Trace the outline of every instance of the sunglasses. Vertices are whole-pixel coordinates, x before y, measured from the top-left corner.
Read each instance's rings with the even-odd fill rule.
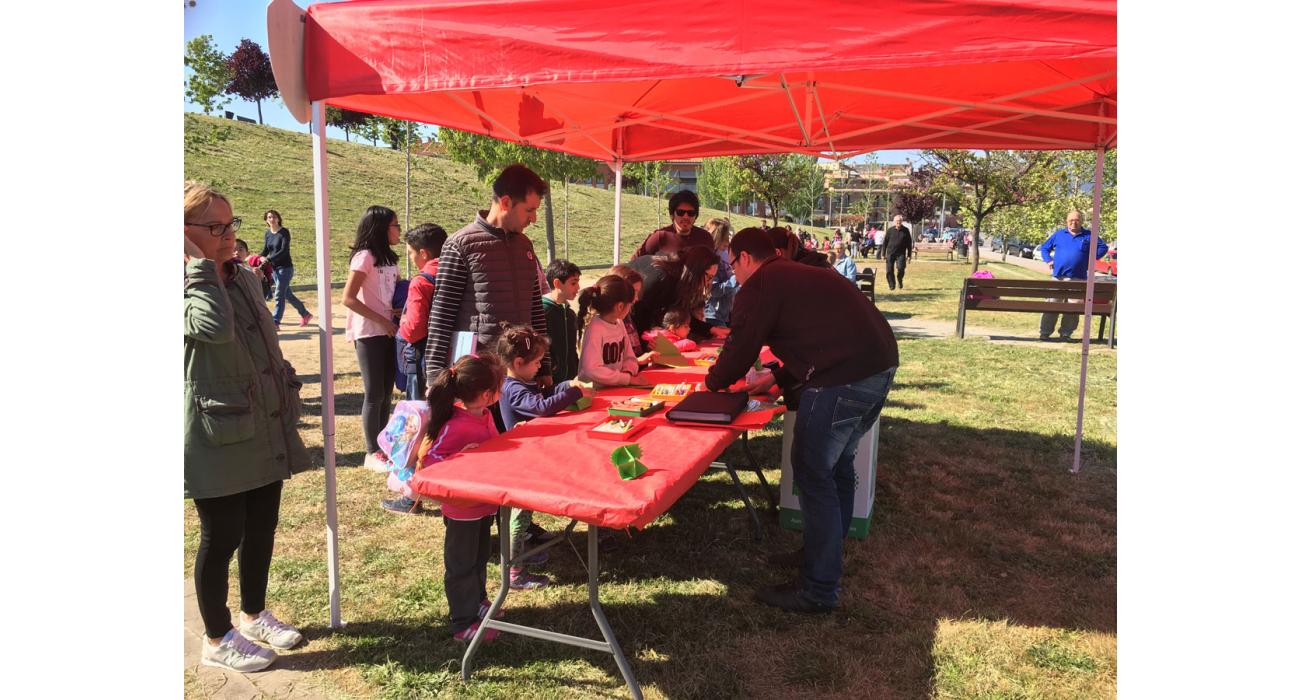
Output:
[[[678,209],[673,212],[676,216],[696,218],[698,212],[695,210]]]

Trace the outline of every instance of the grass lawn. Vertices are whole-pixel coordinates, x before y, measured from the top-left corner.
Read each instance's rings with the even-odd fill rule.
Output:
[[[184,177],[208,181],[232,199],[236,214],[246,222],[239,235],[255,253],[260,251],[264,227],[260,215],[269,208],[279,211],[291,233],[296,285],[307,284],[316,274],[311,138],[305,133],[187,113],[184,118],[187,137],[200,137],[215,129],[230,129],[228,139],[212,142],[199,139],[185,150]],[[365,208],[377,204],[394,209],[402,221],[405,213],[405,154],[383,147],[328,140],[332,280],[339,283],[346,278],[348,251]],[[451,234],[470,222],[477,211],[488,207],[491,193],[470,167],[441,157],[412,157],[412,224],[436,222]],[[557,254],[583,266],[611,264],[614,191],[578,185],[555,183],[553,217]],[[667,223],[667,201],[624,192],[621,258],[625,261],[650,232]],[[546,259],[545,206],[538,213],[538,222],[526,231],[542,259]],[[759,218],[730,214],[736,228],[759,224]],[[725,216],[721,210],[703,208],[698,221],[701,226],[711,218]],[[564,238],[566,199],[568,206],[568,250]],[[819,235],[828,235],[828,228],[803,227]]]
[[[901,366],[882,421],[877,508],[868,540],[848,542],[841,612],[828,620],[790,616],[754,603],[753,589],[784,577],[764,562],[766,553],[796,547],[800,538],[769,523],[767,546],[754,545],[740,500],[722,473],[707,476],[666,514],[602,560],[602,603],[648,697],[1107,697],[1115,695],[1116,478],[1115,355],[1093,357],[1086,416],[1085,471],[1069,475],[1077,382],[1077,354],[1056,348],[1007,346],[980,340],[900,340]],[[461,648],[449,639],[441,575],[441,522],[431,518],[394,516],[376,506],[386,492],[381,476],[358,468],[363,456],[359,418],[361,385],[351,357],[341,349],[337,388],[342,595],[346,630],[329,632],[323,535],[323,473],[315,471],[287,481],[268,598],[279,615],[302,626],[311,643],[294,654],[320,692],[339,697],[609,697],[623,694],[623,683],[610,656],[507,635],[483,651],[472,683],[463,685],[457,674]],[[508,598],[507,620],[585,636],[598,635],[585,604],[585,572],[571,552],[560,548],[545,569],[556,581],[549,589]],[[320,460],[319,379],[308,370],[303,435]],[[770,481],[779,480],[779,423],[751,441]],[[197,519],[187,503],[184,566],[189,577],[197,542]],[[1005,367],[1039,367],[1032,382]],[[205,689],[191,676],[186,695],[200,698]],[[489,570],[490,591],[500,575],[494,563]],[[540,518],[549,528],[563,525],[556,518]]]

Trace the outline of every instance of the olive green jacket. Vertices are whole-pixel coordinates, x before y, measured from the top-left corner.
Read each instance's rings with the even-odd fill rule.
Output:
[[[186,498],[211,498],[246,492],[312,468],[311,460],[296,427],[301,410],[300,385],[293,368],[282,356],[272,318],[266,307],[257,275],[241,266],[223,286],[213,260],[195,258],[185,264],[184,314],[185,330],[184,489]]]

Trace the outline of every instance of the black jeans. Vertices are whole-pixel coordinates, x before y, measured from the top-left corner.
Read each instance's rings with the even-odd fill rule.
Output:
[[[467,521],[450,519],[444,516],[445,533],[444,540],[444,587],[449,605],[451,628],[454,635],[476,623],[479,603],[487,598],[486,585],[486,571],[490,550],[491,528],[495,515],[489,515],[477,520]]]
[[[222,638],[232,627],[227,601],[230,559],[238,549],[241,611],[255,617],[266,608],[265,599],[283,482],[276,481],[265,486],[229,496],[194,500],[201,527],[200,540],[194,567],[195,586],[199,609],[208,638]]]
[[[901,288],[905,272],[907,261],[907,257],[906,253],[897,253],[889,256],[887,261],[886,276],[887,282],[890,289],[894,289],[896,285]],[[895,274],[895,266],[897,266],[897,271]]]
[[[396,379],[396,354],[395,339],[391,336],[372,336],[354,340],[364,388],[364,395],[362,407],[362,421],[367,453],[372,454],[381,450],[376,439],[383,429],[391,412],[392,397]]]

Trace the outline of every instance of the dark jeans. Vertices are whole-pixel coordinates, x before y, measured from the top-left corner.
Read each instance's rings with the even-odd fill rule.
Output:
[[[444,538],[444,588],[448,600],[452,633],[457,633],[469,627],[477,621],[477,614],[480,602],[487,598],[486,586],[487,566],[490,551],[491,527],[495,516],[489,515],[478,520],[468,521],[454,520],[444,516],[445,533]]]
[[[833,607],[837,604],[842,567],[843,541],[850,527],[856,486],[854,463],[859,441],[879,416],[892,384],[896,368],[892,368],[851,384],[805,389],[800,399],[791,454],[792,470],[804,523],[804,560],[800,572],[800,595],[815,604]]]
[[[197,600],[208,638],[221,638],[232,628],[230,611],[227,606],[230,559],[238,550],[241,611],[255,617],[266,608],[265,599],[283,481],[277,481],[262,487],[229,496],[193,500],[200,522],[200,541],[195,560],[194,575]]]
[[[367,453],[372,454],[381,450],[376,439],[383,429],[391,412],[392,398],[396,375],[396,356],[395,339],[391,336],[370,336],[354,341],[363,382],[364,390],[362,409],[362,421]]]
[[[294,273],[294,269],[291,265],[286,267],[273,268],[272,275],[275,284],[274,289],[274,307],[273,318],[276,324],[280,324],[284,314],[286,299],[302,317],[305,318],[310,315],[304,304],[290,289],[290,282]]]
[[[886,268],[886,277],[889,288],[894,289],[896,285],[901,288],[907,263],[907,257],[906,253],[897,253],[889,256]],[[897,272],[894,271],[897,266]]]

